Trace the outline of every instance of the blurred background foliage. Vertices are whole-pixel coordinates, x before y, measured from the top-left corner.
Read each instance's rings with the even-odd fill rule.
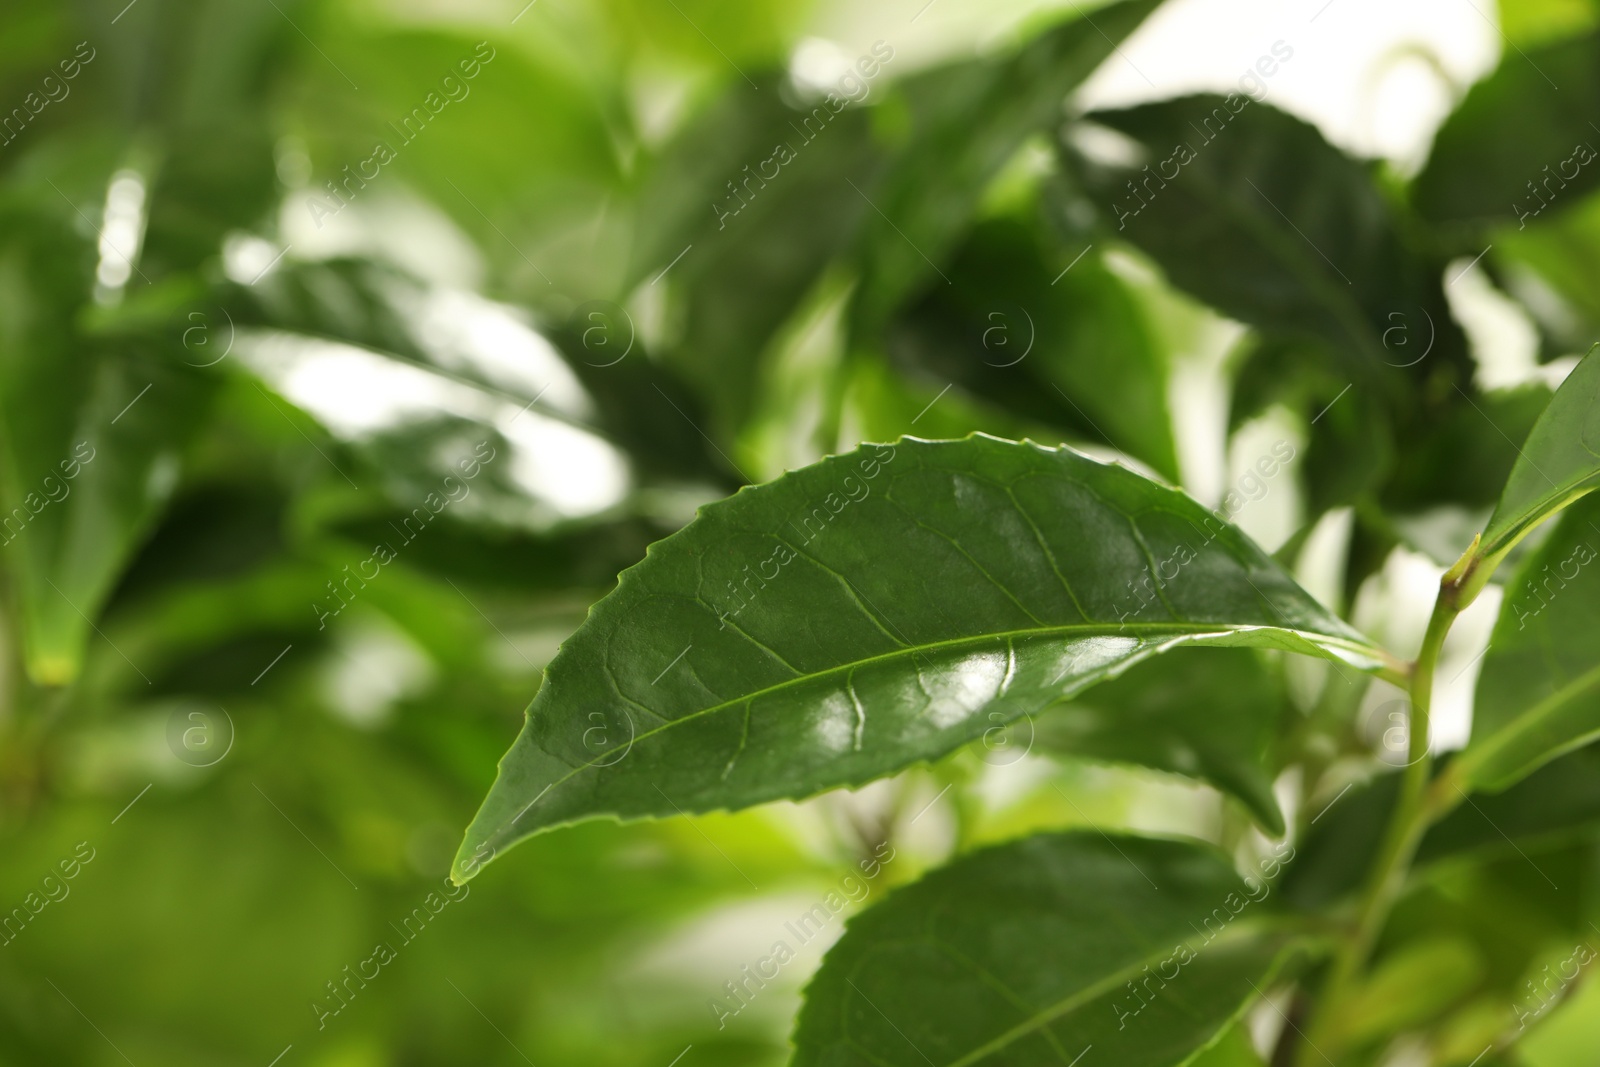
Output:
[[[1297,832],[1382,749],[1383,687],[1243,653],[1202,666],[1181,654],[958,757],[851,794],[726,816],[568,829],[527,843],[478,880],[322,1029],[311,1003],[441,885],[450,856],[557,645],[624,568],[708,500],[865,440],[991,434],[1073,444],[1173,483],[1229,513],[1322,597],[1404,653],[1414,646],[1431,582],[1481,524],[1522,440],[1564,370],[1600,333],[1600,171],[1576,147],[1600,142],[1600,18],[1588,0],[1517,0],[1496,13],[1463,3],[1438,16],[1489,42],[1477,61],[1436,56],[1425,34],[1374,64],[1353,94],[1376,94],[1395,63],[1443,97],[1414,147],[1351,142],[1328,117],[1224,100],[1236,73],[1148,93],[1111,48],[1159,6],[1032,3],[851,6],[766,0],[473,0],[23,0],[0,11],[0,487],[6,517],[0,748],[0,908],[20,907],[83,841],[94,858],[0,948],[0,1063],[353,1066],[439,1063],[778,1064],[816,945],[725,1027],[707,1004],[884,837],[899,850],[868,898],[969,846],[1052,825],[1129,826],[1238,844],[1278,816]],[[1599,796],[1574,755],[1520,786],[1516,841],[1444,826],[1435,864],[1398,913],[1368,999],[1373,1062],[1398,1032],[1442,1063],[1466,1062],[1541,971],[1594,929]],[[1541,1020],[1517,1054],[1527,1067],[1590,1063],[1600,1042],[1592,987]],[[1197,670],[1231,677],[1242,748],[1216,750],[1187,702]],[[1381,809],[1351,801],[1297,871],[1359,849]],[[1227,128],[1151,196],[1133,186],[1221,106]],[[1294,7],[1292,52],[1375,6],[1340,0],[1351,12]],[[1469,693],[1494,597],[1444,669]],[[1155,56],[1204,5],[1171,3],[1151,19]],[[1323,754],[1316,782],[1273,782],[1289,750]],[[1117,733],[1128,714],[1151,726],[1158,752]],[[1269,51],[1270,39],[1231,42],[1241,70]],[[1286,441],[1296,460],[1268,475],[1257,461]],[[1560,874],[1546,885],[1515,854]]]

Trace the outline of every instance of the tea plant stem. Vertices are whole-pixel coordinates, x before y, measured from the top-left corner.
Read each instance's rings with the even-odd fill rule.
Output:
[[[1445,576],[1417,658],[1410,672],[1409,690],[1411,706],[1407,765],[1403,773],[1400,796],[1361,899],[1353,932],[1335,955],[1310,1032],[1300,1052],[1299,1065],[1307,1067],[1325,1060],[1328,1045],[1336,1045],[1340,1007],[1364,969],[1390,910],[1403,888],[1412,859],[1423,834],[1437,813],[1427,799],[1432,762],[1428,746],[1431,699],[1438,657],[1449,630],[1460,609],[1454,568]]]

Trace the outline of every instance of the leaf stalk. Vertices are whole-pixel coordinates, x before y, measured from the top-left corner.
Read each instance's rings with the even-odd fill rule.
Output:
[[[1402,891],[1417,848],[1427,827],[1441,814],[1440,796],[1429,791],[1432,768],[1429,740],[1430,711],[1437,662],[1450,627],[1463,608],[1461,579],[1474,569],[1477,541],[1443,577],[1419,654],[1408,670],[1410,713],[1407,765],[1404,769],[1400,795],[1360,901],[1357,916],[1350,935],[1336,953],[1313,1024],[1298,1057],[1299,1067],[1311,1067],[1339,1051],[1325,1047],[1337,1044],[1340,1006],[1348,997],[1366,965],[1392,907]]]

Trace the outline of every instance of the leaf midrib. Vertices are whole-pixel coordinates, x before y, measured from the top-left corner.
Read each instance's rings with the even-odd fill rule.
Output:
[[[1492,558],[1501,557],[1525,537],[1549,519],[1600,487],[1600,472],[1591,472],[1585,475],[1567,480],[1565,485],[1558,484],[1546,476],[1546,480],[1551,481],[1553,491],[1538,498],[1534,504],[1524,509],[1516,519],[1509,519],[1501,532],[1494,533],[1495,524],[1492,520],[1486,530],[1485,542],[1481,551],[1483,556]]]
[[[971,1067],[989,1055],[1035,1033],[1053,1021],[1097,999],[1138,975],[1146,968],[1159,963],[1172,954],[1173,949],[1169,946],[1151,950],[1128,965],[1040,1010],[1024,1021],[946,1065],[946,1067]],[[1259,937],[1287,924],[1282,919],[1265,918],[1230,926],[1210,941],[1192,937],[1179,943],[1186,947],[1206,948],[1220,942],[1224,945]]]
[[[1119,624],[1113,630],[1109,624],[1087,622],[996,632],[904,647],[785,680],[752,692],[693,711],[634,737],[634,745],[675,726],[749,702],[776,692],[877,663],[963,646],[1041,636],[1080,634],[1096,637],[1193,636],[1271,630],[1303,636],[1313,635],[1317,640],[1372,654],[1373,650],[1346,637],[1264,623],[1236,624],[1179,622],[1167,623]],[[597,766],[604,757],[598,756],[570,770],[547,786],[541,796],[546,795],[578,774]],[[520,813],[510,824],[502,823],[493,833],[501,833],[521,818]],[[618,687],[618,696],[631,701]],[[541,748],[546,754],[559,759],[555,754]]]

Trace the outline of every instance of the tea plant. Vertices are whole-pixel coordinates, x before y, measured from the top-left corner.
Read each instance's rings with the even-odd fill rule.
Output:
[[[1370,642],[1321,605],[1239,530],[1173,488],[1068,450],[978,436],[956,441],[901,440],[832,457],[709,506],[627,572],[557,655],[458,857],[453,877],[464,880],[524,836],[597,816],[630,819],[733,809],[855,785],[943,756],[992,730],[1182,648],[1251,649],[1319,657],[1403,687],[1409,696],[1405,769],[1368,787],[1386,790],[1381,837],[1338,853],[1340,885],[1320,907],[1297,907],[1271,892],[1297,842],[1288,841],[1245,874],[1209,844],[1078,830],[1033,835],[962,856],[855,918],[810,985],[794,1036],[797,1064],[1059,1063],[1095,1048],[1123,1065],[1178,1065],[1220,1042],[1245,1010],[1278,987],[1298,990],[1279,1045],[1297,1063],[1344,1062],[1368,1040],[1385,972],[1370,969],[1374,947],[1420,853],[1451,852],[1448,835],[1426,848],[1461,804],[1482,813],[1474,793],[1541,806],[1536,817],[1557,826],[1565,814],[1539,803],[1569,754],[1600,735],[1600,570],[1580,567],[1598,509],[1580,500],[1600,483],[1600,356],[1590,354],[1562,385],[1528,437],[1487,527],[1444,575],[1422,646],[1409,661]],[[1427,732],[1439,654],[1452,624],[1529,532],[1570,507],[1541,550],[1528,554],[1512,584],[1542,587],[1548,608],[1535,614],[1508,596],[1484,664],[1472,741],[1457,757],[1435,763]],[[1173,735],[1162,723],[1127,722],[1126,752],[1157,766]],[[1249,747],[1221,718],[1189,724],[1219,752]],[[1235,789],[1271,838],[1286,832],[1271,798]],[[1188,692],[1192,713],[1232,696],[1218,675],[1219,692]],[[1315,774],[1312,753],[1289,752],[1283,766]],[[628,740],[595,750],[596,723]],[[1202,768],[1221,789],[1231,788],[1222,767]]]

